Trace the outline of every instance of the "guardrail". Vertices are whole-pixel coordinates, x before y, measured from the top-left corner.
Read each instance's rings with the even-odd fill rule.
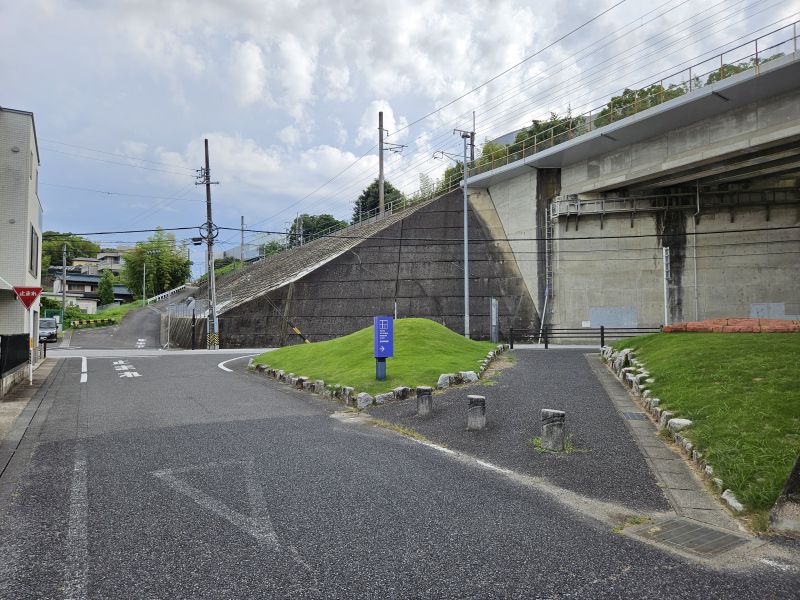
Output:
[[[109,318],[105,318],[103,319],[93,319],[77,320],[73,320],[69,322],[70,326],[74,328],[78,328],[87,325],[105,325],[114,324],[116,320]]]
[[[186,284],[182,285],[167,291],[161,293],[145,300],[145,304],[149,304],[153,302],[157,302],[161,300],[165,299],[178,292],[186,288]]]
[[[532,155],[690,92],[752,69],[758,74],[765,63],[788,54],[798,54],[798,20],[703,60],[682,68],[637,89],[626,89],[621,96],[612,97],[609,102],[575,116],[570,114],[557,120],[555,125],[509,145],[502,149],[473,161],[469,167],[470,177],[519,161]]]
[[[661,332],[661,327],[637,328],[609,327],[601,326],[597,328],[554,328],[546,326],[540,330],[536,329],[520,329],[510,328],[508,338],[509,346],[513,350],[515,341],[530,340],[542,340],[535,343],[543,343],[545,349],[549,348],[549,343],[554,339],[598,339],[600,347],[604,347],[607,339],[619,339]]]

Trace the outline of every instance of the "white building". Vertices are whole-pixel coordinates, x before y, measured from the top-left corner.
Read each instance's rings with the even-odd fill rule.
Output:
[[[17,300],[11,286],[24,286],[39,287],[41,283],[42,209],[38,194],[38,169],[40,162],[33,113],[0,107],[0,334],[29,333],[27,312],[21,302]],[[31,308],[34,313],[34,340],[37,336],[40,303],[38,299]]]

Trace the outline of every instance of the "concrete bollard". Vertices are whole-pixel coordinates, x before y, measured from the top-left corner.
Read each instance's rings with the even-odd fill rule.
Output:
[[[432,387],[420,386],[416,388],[417,410],[417,416],[426,416],[431,414],[433,401],[432,400]]]
[[[467,430],[471,431],[475,431],[484,429],[486,424],[486,419],[485,415],[486,407],[486,402],[485,397],[477,395],[468,395],[468,405]]]
[[[541,424],[541,445],[543,449],[558,452],[564,451],[565,443],[565,412],[557,410],[547,409],[540,410]]]

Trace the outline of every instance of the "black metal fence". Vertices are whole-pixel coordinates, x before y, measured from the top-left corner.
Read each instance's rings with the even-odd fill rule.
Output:
[[[515,341],[531,343],[543,343],[546,350],[553,340],[598,340],[600,347],[604,346],[607,340],[616,340],[628,337],[633,337],[653,333],[659,333],[662,328],[627,328],[617,327],[613,328],[602,326],[598,328],[553,328],[546,326],[541,330],[535,329],[518,329],[510,328],[508,338],[509,345],[513,350]]]
[[[0,377],[4,376],[22,364],[27,363],[29,359],[29,338],[28,334],[0,335]]]

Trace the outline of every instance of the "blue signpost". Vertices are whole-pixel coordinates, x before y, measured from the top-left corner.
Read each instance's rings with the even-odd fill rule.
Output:
[[[376,380],[382,381],[386,379],[386,358],[393,357],[393,346],[394,342],[393,335],[393,317],[389,316],[376,316],[374,319],[374,356],[376,360]]]

